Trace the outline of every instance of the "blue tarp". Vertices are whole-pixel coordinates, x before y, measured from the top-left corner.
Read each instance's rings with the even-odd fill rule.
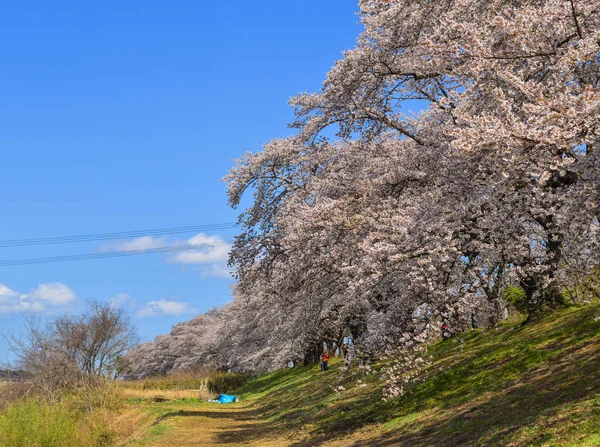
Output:
[[[224,403],[231,403],[235,402],[236,396],[234,395],[220,394],[218,398],[218,402],[223,404]]]

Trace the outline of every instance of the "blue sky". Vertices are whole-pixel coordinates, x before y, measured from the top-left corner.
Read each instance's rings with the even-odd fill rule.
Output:
[[[0,146],[2,165],[0,180],[0,240],[74,235],[234,222],[238,212],[228,208],[222,178],[236,157],[248,150],[257,151],[267,140],[288,135],[292,114],[286,99],[302,91],[318,91],[325,75],[344,49],[352,48],[360,30],[354,2],[336,0],[270,1],[256,2],[148,1],[118,2],[7,2],[0,17]],[[89,300],[111,301],[129,311],[144,341],[169,330],[172,324],[229,301],[229,281],[223,274],[224,250],[218,249],[181,258],[159,254],[65,263],[0,267],[0,328],[19,334],[25,312],[37,312],[44,317],[80,312]],[[123,249],[123,244],[160,246],[185,242],[195,236],[202,241],[231,241],[235,229],[198,235],[194,233],[142,241],[127,240],[26,247],[0,248],[0,260],[86,253]],[[0,360],[7,358],[6,346],[0,343]]]

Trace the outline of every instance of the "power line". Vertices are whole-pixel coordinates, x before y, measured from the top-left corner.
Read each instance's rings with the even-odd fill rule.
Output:
[[[67,279],[76,279],[87,278],[104,277],[108,276],[112,277],[125,276],[129,277],[134,275],[138,275],[151,273],[164,272],[169,272],[170,270],[165,265],[160,268],[140,270],[126,270],[120,269],[119,271],[115,272],[96,273],[79,275],[72,275],[64,276],[60,275],[60,280]],[[55,280],[55,277],[49,278],[41,278],[37,276],[31,276],[23,277],[19,276],[18,279],[23,280],[28,280],[42,282],[51,282]]]
[[[223,241],[222,243],[216,242],[211,244],[207,243],[199,244],[188,244],[184,245],[160,247],[148,249],[143,249],[105,252],[44,257],[20,259],[6,260],[0,261],[0,267],[4,267],[24,265],[41,264],[60,262],[80,261],[87,260],[119,257],[148,254],[165,253],[194,250],[204,248],[212,248],[229,246],[232,241]]]
[[[71,243],[106,240],[131,238],[136,237],[169,235],[208,231],[214,231],[234,228],[238,225],[233,222],[211,224],[166,228],[105,233],[99,233],[80,235],[60,236],[41,238],[20,239],[6,240],[0,240],[0,248],[29,246]]]
[[[129,277],[137,275],[146,275],[149,273],[173,273],[172,266],[163,265],[159,268],[149,269],[135,270],[119,269],[118,271],[114,271],[101,273],[92,273],[76,275],[59,276],[60,280],[74,280],[86,278],[98,278],[110,276],[111,277],[117,277],[124,276]],[[18,280],[23,280],[36,281],[40,283],[56,281],[57,277],[56,276],[47,278],[35,276],[17,276]],[[155,286],[155,284],[140,284],[136,283],[136,286],[140,285],[147,286]],[[186,273],[184,269],[179,270],[179,272]]]

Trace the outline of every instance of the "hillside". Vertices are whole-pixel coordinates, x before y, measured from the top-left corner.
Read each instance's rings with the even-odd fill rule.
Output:
[[[567,308],[524,327],[517,320],[489,331],[473,330],[455,339],[439,342],[430,348],[435,361],[427,372],[428,378],[405,396],[386,402],[382,400],[382,381],[378,372],[381,366],[376,363],[370,375],[340,375],[341,360],[334,360],[328,373],[320,373],[318,365],[281,371],[257,378],[240,391],[241,403],[221,406],[202,402],[137,403],[161,417],[161,422],[153,427],[145,442],[139,441],[134,445],[155,446],[222,445],[285,446],[463,446],[467,445],[498,446],[600,446],[600,305]]]

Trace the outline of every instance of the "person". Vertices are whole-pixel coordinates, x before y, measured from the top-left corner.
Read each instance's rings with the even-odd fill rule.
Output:
[[[441,329],[442,333],[443,340],[446,340],[450,338],[450,334],[448,330],[448,326],[446,323],[442,323]]]
[[[321,370],[324,371],[328,371],[328,369],[329,353],[326,351],[322,354],[321,359]]]
[[[478,320],[476,312],[473,310],[471,313],[471,323],[472,329],[478,329]]]
[[[344,359],[346,359],[348,352],[348,345],[345,343],[343,343],[341,347],[342,355]]]

